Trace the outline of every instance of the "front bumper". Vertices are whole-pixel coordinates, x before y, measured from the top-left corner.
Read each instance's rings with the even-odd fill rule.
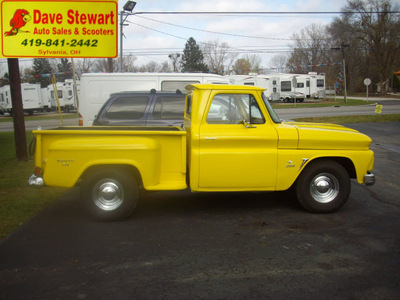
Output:
[[[44,186],[44,181],[42,177],[34,175],[35,174],[32,174],[28,181],[28,184],[31,186],[41,187]]]
[[[375,184],[375,175],[373,173],[369,173],[364,176],[364,181],[366,186],[371,186]]]

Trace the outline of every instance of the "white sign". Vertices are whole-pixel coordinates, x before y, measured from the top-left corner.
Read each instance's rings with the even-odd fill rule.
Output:
[[[367,78],[365,79],[364,80],[364,85],[369,86],[371,83],[371,79]]]

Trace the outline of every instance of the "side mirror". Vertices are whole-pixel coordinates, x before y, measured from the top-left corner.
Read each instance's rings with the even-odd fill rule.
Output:
[[[243,124],[245,128],[256,128],[258,127],[250,123],[245,119],[244,119],[239,123],[242,123]]]

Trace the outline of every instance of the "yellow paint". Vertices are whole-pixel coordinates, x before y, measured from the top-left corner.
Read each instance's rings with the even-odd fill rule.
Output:
[[[50,1],[16,1],[2,0],[1,5],[2,20],[1,27],[1,57],[117,57],[118,29],[118,0]]]

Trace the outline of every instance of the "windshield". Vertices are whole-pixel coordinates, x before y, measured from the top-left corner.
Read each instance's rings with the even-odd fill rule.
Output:
[[[270,104],[266,96],[262,92],[262,98],[265,105],[270,115],[273,122],[277,123],[281,123],[281,120],[276,113]]]

